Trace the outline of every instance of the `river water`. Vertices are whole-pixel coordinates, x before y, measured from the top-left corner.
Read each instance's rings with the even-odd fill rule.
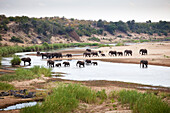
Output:
[[[65,76],[59,78],[65,79],[82,81],[91,80],[100,80],[119,81],[128,82],[144,84],[149,85],[157,86],[161,86],[170,87],[170,67],[160,66],[149,65],[147,69],[140,68],[139,64],[133,64],[117,63],[113,63],[100,61],[96,61],[98,62],[98,66],[88,65],[85,66],[85,68],[80,68],[76,66],[76,64],[77,60],[71,60],[67,62],[70,62],[71,66],[69,67],[62,67],[55,67],[51,70],[54,72],[58,72],[67,73],[63,75]],[[35,56],[25,55],[28,54],[35,54],[35,52],[25,52],[23,53],[16,53],[16,55],[18,55],[21,57],[30,57],[32,60],[32,65],[30,66],[25,67],[25,68],[29,68],[34,66],[37,65],[47,67],[47,61],[41,58],[41,56]],[[2,65],[10,65],[10,60],[13,58],[9,57],[7,57],[2,59]],[[61,63],[67,60],[62,60],[64,61],[55,61],[55,65],[57,63]],[[24,65],[22,61],[21,65]]]

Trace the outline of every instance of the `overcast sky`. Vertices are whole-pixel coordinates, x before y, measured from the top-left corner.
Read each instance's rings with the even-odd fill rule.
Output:
[[[90,20],[96,20],[100,19],[110,21],[117,21],[121,20],[125,22],[129,20],[133,20],[133,19],[137,22],[144,22],[148,20],[150,20],[154,22],[158,22],[160,20],[170,21],[170,0],[0,0],[0,14],[4,14],[7,16],[21,16],[23,15],[31,17],[48,17],[57,16],[61,17],[81,19]]]

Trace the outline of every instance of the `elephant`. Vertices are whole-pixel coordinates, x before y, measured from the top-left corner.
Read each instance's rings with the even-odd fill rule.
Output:
[[[102,51],[101,50],[98,51],[101,55]]]
[[[91,57],[91,53],[89,53],[85,52],[84,54],[83,52],[83,56],[88,57],[86,56]]]
[[[37,50],[37,55],[41,55],[42,54],[38,51]]]
[[[147,49],[140,49],[139,54],[146,55],[147,55]]]
[[[69,67],[70,65],[70,63],[68,62],[63,62],[64,66],[65,67]]]
[[[123,52],[117,52],[118,56],[123,56]]]
[[[98,63],[96,62],[92,62],[93,65],[98,65]]]
[[[125,50],[124,52],[124,56],[126,56],[129,55],[127,56],[131,55],[132,57],[132,50]]]
[[[105,56],[105,54],[101,54],[101,56]]]
[[[57,63],[56,66],[57,67],[61,67],[61,63]]]
[[[91,52],[91,49],[86,49],[87,52]]]
[[[99,57],[98,53],[96,52],[91,52],[91,55],[94,56],[98,56]]]
[[[66,58],[67,56],[68,58],[73,56],[71,55],[73,54],[66,54]]]
[[[53,55],[57,58],[62,58],[62,53],[53,53]]]
[[[109,55],[112,56],[110,55],[114,56],[117,56],[117,52],[115,51],[109,51]]]
[[[27,57],[28,58],[21,58],[22,61],[24,61],[24,65],[25,67],[25,62],[28,62],[30,67],[31,63],[31,58]]]
[[[49,67],[54,67],[54,61],[50,60],[47,61],[47,67],[49,64]]]
[[[148,61],[146,60],[141,60],[140,63],[140,68],[142,63],[142,68],[144,68],[144,65],[146,69],[148,66]]]
[[[90,64],[91,64],[91,60],[87,60],[89,59],[85,60],[85,61],[87,65]]]
[[[43,60],[44,56],[47,58],[49,57],[49,53],[41,53],[42,58]]]
[[[77,61],[76,66],[80,65],[78,66],[80,67],[82,66],[85,67],[85,62],[83,61]]]

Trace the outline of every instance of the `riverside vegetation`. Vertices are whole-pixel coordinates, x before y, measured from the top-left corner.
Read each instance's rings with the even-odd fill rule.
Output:
[[[39,51],[53,49],[67,48],[70,47],[78,47],[93,46],[97,46],[101,47],[108,46],[110,45],[106,45],[97,43],[74,43],[64,44],[60,43],[52,44],[44,43],[41,45],[36,45],[23,47],[21,46],[8,46],[0,47],[0,56],[8,56],[6,55],[13,54],[19,52],[26,52]]]
[[[75,112],[78,108],[80,103],[95,104],[102,104],[102,102],[107,101],[108,101],[112,104],[113,108],[109,110],[116,110],[118,106],[114,103],[118,100],[119,104],[122,104],[123,108],[125,105],[126,107],[131,109],[135,113],[169,113],[170,109],[170,107],[167,103],[162,101],[160,97],[155,95],[151,93],[140,93],[134,90],[128,91],[130,90],[123,90],[119,92],[113,91],[109,94],[106,94],[105,90],[100,91],[96,91],[89,88],[85,86],[78,84],[59,84],[57,88],[53,88],[52,90],[52,94],[46,97],[44,102],[41,103],[31,107],[27,107],[21,110],[21,113],[29,113],[31,112],[36,113],[40,113],[52,112],[50,113],[58,112],[62,113],[71,112]]]

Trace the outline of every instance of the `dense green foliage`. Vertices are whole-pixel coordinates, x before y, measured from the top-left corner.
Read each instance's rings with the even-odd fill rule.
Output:
[[[10,42],[13,42],[24,43],[20,38],[16,38],[15,36],[12,36],[10,40]]]
[[[133,112],[136,113],[169,113],[170,111],[170,106],[166,103],[164,102],[158,97],[153,94],[147,93],[140,93],[136,91],[132,90],[133,91],[124,90],[122,91],[120,91],[118,95],[118,99],[124,106],[124,104],[128,104],[130,105],[130,109],[133,109]]]
[[[27,107],[21,110],[21,113],[31,113],[29,112],[36,113],[49,113],[47,112],[54,113],[56,112],[61,113],[65,113],[70,112],[77,108],[79,103],[79,102],[94,103],[95,103],[97,99],[96,92],[85,86],[83,86],[79,84],[61,84],[56,88],[54,88],[51,95],[46,98],[44,102],[41,103],[43,104],[38,104],[32,107]]]
[[[13,85],[7,83],[1,82],[0,83],[0,90],[10,90],[15,89]]]
[[[94,37],[89,38],[87,39],[91,41],[95,41],[99,42],[100,40],[101,39]]]
[[[16,81],[15,80],[19,81],[26,80],[30,80],[41,76],[42,75],[47,76],[45,77],[51,76],[51,71],[50,67],[49,69],[43,67],[35,66],[29,69],[19,68],[16,70],[15,69],[15,73],[11,74],[5,74],[1,76],[0,77],[0,81],[10,81],[8,82],[12,81]]]
[[[12,54],[18,52],[27,52],[36,51],[40,51],[52,49],[57,49],[71,47],[78,47],[93,46],[98,46],[102,47],[103,46],[108,46],[106,45],[95,43],[73,43],[65,44],[61,43],[51,44],[45,43],[42,45],[36,45],[24,47],[18,46],[10,46],[0,47],[0,56],[6,56],[10,54]]]
[[[10,61],[11,65],[20,65],[21,61],[21,60],[18,56],[14,55],[12,60]]]
[[[167,36],[170,31],[170,22],[163,21],[155,22],[151,22],[150,20],[144,23],[138,23],[133,20],[125,22],[121,21],[115,22],[109,22],[101,20],[101,19],[97,21],[89,21],[91,20],[86,21],[84,20],[70,19],[55,17],[35,18],[30,18],[26,16],[18,17],[20,16],[12,17],[7,17],[3,15],[0,15],[0,32],[4,33],[5,32],[9,30],[13,31],[13,33],[17,32],[17,30],[21,30],[27,34],[28,34],[28,38],[31,30],[32,30],[40,36],[41,40],[45,41],[46,42],[52,37],[50,36],[59,35],[65,35],[65,37],[68,37],[70,32],[74,30],[76,31],[79,36],[81,36],[85,35],[91,37],[92,34],[96,34],[103,35],[103,30],[105,30],[114,35],[115,31],[120,31],[125,33],[129,32],[142,33],[146,33],[151,35],[156,32],[159,36],[163,35]],[[14,22],[16,23],[16,27],[17,29],[12,28],[8,28],[7,25],[10,22]]]

